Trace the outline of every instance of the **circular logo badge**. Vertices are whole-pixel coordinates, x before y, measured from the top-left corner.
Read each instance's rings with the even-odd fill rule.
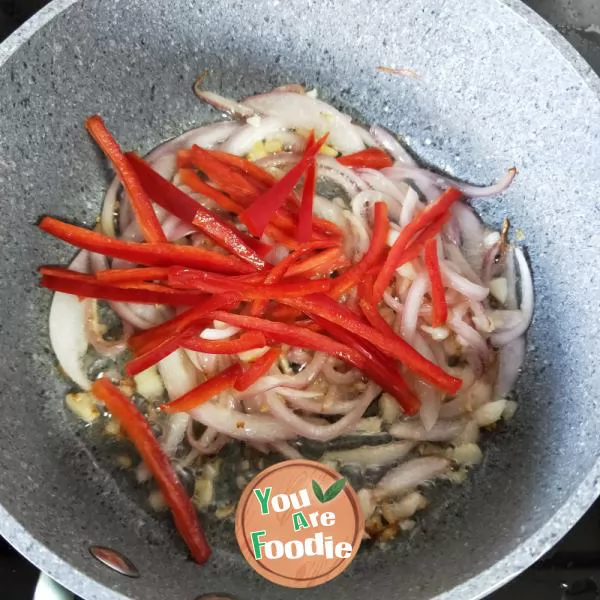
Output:
[[[332,579],[347,568],[357,552],[363,536],[364,521],[356,493],[339,473],[317,462],[306,460],[291,460],[274,465],[258,474],[244,490],[236,512],[236,537],[244,557],[257,572],[272,582],[286,587],[307,588],[322,584]]]

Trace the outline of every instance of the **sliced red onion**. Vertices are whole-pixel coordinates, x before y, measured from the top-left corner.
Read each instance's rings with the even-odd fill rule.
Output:
[[[448,259],[454,266],[458,272],[472,282],[483,286],[481,280],[464,256],[459,246],[452,243],[444,243],[444,252]]]
[[[397,439],[419,441],[442,442],[448,442],[457,436],[464,429],[466,422],[462,420],[454,420],[450,421],[442,420],[437,421],[433,427],[428,430],[419,421],[414,420],[410,421],[401,421],[394,424],[388,429],[391,436]]]
[[[378,468],[391,465],[400,461],[406,457],[412,450],[415,446],[415,443],[410,441],[403,441],[401,442],[393,442],[377,446],[366,445],[353,449],[328,451],[321,457],[320,462],[327,463],[337,463],[343,465],[355,465],[364,468]]]
[[[346,241],[346,252],[351,251],[353,262],[358,262],[368,250],[370,243],[370,237],[364,221],[349,211],[344,211],[344,217],[346,218],[351,234]]]
[[[347,228],[347,223],[344,214],[344,210],[339,205],[332,201],[319,195],[315,195],[313,207],[313,213],[317,216],[332,222],[342,229]]]
[[[291,439],[296,437],[293,430],[288,426],[272,416],[261,414],[249,414],[233,410],[207,401],[190,412],[192,418],[232,438],[245,441],[262,442],[272,443],[281,440]]]
[[[378,143],[369,131],[359,125],[353,124],[353,128],[354,128],[357,134],[361,139],[365,145],[365,146],[370,147],[378,146]]]
[[[380,480],[373,492],[374,498],[378,501],[391,497],[402,495],[427,482],[443,474],[450,468],[451,462],[445,458],[433,456],[416,458],[403,464],[389,472]]]
[[[316,352],[310,362],[302,371],[295,375],[268,375],[263,377],[249,388],[238,394],[239,399],[244,399],[273,389],[279,387],[293,388],[294,389],[303,388],[313,382],[320,372],[328,357],[325,353],[320,352]]]
[[[126,322],[123,322],[121,338],[114,340],[106,340],[98,328],[99,327],[97,311],[97,301],[94,299],[86,299],[83,303],[85,306],[85,311],[86,333],[88,341],[100,355],[111,357],[116,357],[127,349],[127,342],[133,330],[132,326]]]
[[[302,454],[294,447],[288,443],[283,441],[271,443],[271,447],[285,458],[289,460],[295,460],[303,458]]]
[[[198,370],[208,376],[212,376],[217,371],[216,360],[218,355],[197,352],[191,350],[185,349],[186,356]]]
[[[157,367],[170,400],[175,400],[192,389],[199,383],[197,371],[187,357],[183,350],[178,349],[160,361]],[[161,444],[166,454],[172,457],[185,436],[189,417],[186,413],[175,413],[168,417],[161,440]]]
[[[520,310],[522,317],[521,321],[509,330],[494,332],[491,336],[492,344],[498,347],[503,346],[523,335],[527,330],[531,322],[533,315],[534,299],[533,284],[531,272],[525,256],[520,248],[514,248],[515,256],[518,265],[521,284],[521,301]]]
[[[406,194],[402,208],[400,218],[400,223],[404,228],[413,219],[417,211],[423,209],[424,207],[415,190],[409,187]]]
[[[377,144],[390,154],[394,160],[399,161],[407,165],[417,167],[417,163],[392,134],[380,126],[375,125],[370,128],[370,132]]]
[[[116,176],[109,186],[104,197],[100,219],[100,223],[103,233],[111,237],[116,237],[116,233],[114,225],[116,216],[119,210],[118,199],[118,193],[121,185],[119,180]]]
[[[285,392],[285,388],[275,388],[274,391],[285,397],[289,405],[296,409],[315,414],[326,415],[346,415],[356,408],[356,399],[350,400],[336,400],[329,402],[323,399],[316,400],[298,395],[298,390],[289,390]],[[284,390],[282,394],[280,390]]]
[[[86,324],[85,304],[76,296],[55,291],[52,301],[49,316],[49,332],[52,348],[63,372],[80,387],[85,390],[90,389],[91,384],[83,367],[82,360],[88,347],[88,341],[86,333]],[[89,255],[87,251],[81,251],[69,265],[70,269],[78,272],[89,273]]]
[[[228,326],[223,328],[207,328],[202,331],[200,335],[201,339],[212,340],[221,340],[228,339],[240,332],[240,328],[232,326]]]
[[[286,129],[282,121],[274,117],[261,118],[260,122],[257,126],[249,125],[244,126],[237,132],[232,135],[222,144],[221,149],[225,152],[237,155],[242,156],[250,152],[254,144],[263,140],[270,136],[278,133]]]
[[[492,387],[488,382],[481,380],[477,380],[466,390],[459,393],[456,398],[443,404],[440,410],[440,419],[454,419],[459,417],[465,413],[473,411],[492,400]]]
[[[334,359],[329,359],[324,363],[322,371],[324,376],[331,384],[338,385],[351,385],[360,379],[362,375],[357,369],[351,369],[343,373],[336,370],[335,365],[337,361]]]
[[[232,99],[225,97],[213,92],[200,90],[198,86],[194,86],[194,91],[198,98],[209,104],[221,112],[229,116],[237,118],[247,118],[257,113],[251,108]]]
[[[224,447],[228,440],[228,436],[219,433],[215,430],[213,428],[207,427],[200,439],[196,439],[193,434],[193,420],[189,419],[186,432],[188,443],[203,455],[212,455],[217,453]]]
[[[402,327],[401,325],[402,337],[411,345],[416,332],[419,313],[420,308],[429,285],[428,277],[426,273],[421,273],[411,285],[404,304],[402,315]]]
[[[385,175],[394,175],[394,169],[397,176],[409,178],[413,179],[417,184],[422,181],[428,182],[437,187],[447,188],[451,187],[460,190],[466,197],[479,198],[486,197],[499,194],[506,190],[512,182],[517,172],[516,168],[512,168],[495,184],[487,186],[475,186],[461,182],[449,176],[443,175],[418,167],[404,165],[400,168],[396,166],[386,169]]]
[[[517,285],[516,278],[514,248],[511,244],[506,248],[505,261],[505,270],[504,275],[507,281],[507,297],[505,303],[506,308],[510,310],[517,310],[518,306],[516,286]]]
[[[419,414],[421,422],[426,431],[430,431],[435,425],[437,421],[442,400],[442,394],[432,386],[420,380],[416,380],[414,386],[414,390],[421,403]],[[439,364],[429,346],[419,333],[415,333],[413,339],[413,344],[416,350],[427,359],[435,364]]]
[[[526,345],[525,337],[521,336],[513,340],[500,348],[498,352],[498,372],[494,388],[494,399],[503,398],[513,390],[518,377],[525,357]]]
[[[463,202],[457,202],[451,208],[451,212],[460,232],[461,240],[460,248],[465,258],[476,273],[481,273],[484,255],[486,249],[484,241],[486,233],[486,229],[478,216],[469,205]]]
[[[147,320],[136,313],[132,308],[132,304],[121,302],[110,301],[109,304],[112,310],[120,317],[122,321],[128,323],[135,328],[144,330],[152,327],[158,323]]]
[[[489,293],[489,288],[477,284],[470,281],[459,273],[451,262],[444,260],[440,262],[440,267],[443,277],[446,281],[447,285],[460,293],[470,300],[478,301],[482,301],[486,299]]]
[[[272,92],[251,97],[244,100],[242,105],[258,113],[279,118],[284,124],[286,128],[292,129],[297,128],[314,129],[319,133],[329,132],[328,143],[343,153],[351,153],[364,149],[364,144],[360,136],[354,128],[350,127],[352,119],[321,100],[304,95],[287,92]]]
[[[271,414],[292,429],[298,434],[306,438],[321,441],[328,441],[354,428],[370,404],[380,392],[380,388],[370,381],[363,393],[356,399],[353,410],[333,424],[325,425],[318,425],[311,423],[294,413],[291,409],[287,407],[285,402],[272,392],[267,392],[267,401]]]
[[[430,203],[437,199],[441,193],[440,189],[433,183],[430,178],[421,173],[420,169],[414,169],[397,163],[392,167],[382,169],[381,173],[387,177],[393,182],[399,185],[406,182],[411,182],[411,187],[416,186],[426,200]]]
[[[475,329],[451,313],[448,319],[448,326],[465,342],[467,346],[473,348],[484,361],[489,360],[489,350],[485,338]]]
[[[351,201],[351,207],[354,214],[358,217],[366,221],[370,218],[372,211],[372,206],[378,202],[385,202],[388,207],[389,214],[389,218],[396,221],[399,219],[402,206],[400,202],[390,195],[382,191],[370,190],[364,190],[357,194]]]

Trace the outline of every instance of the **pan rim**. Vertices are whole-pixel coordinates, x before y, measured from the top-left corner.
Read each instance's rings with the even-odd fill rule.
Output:
[[[600,494],[600,460],[597,460],[584,479],[568,499],[545,524],[510,553],[490,567],[455,587],[436,596],[433,600],[479,600],[506,584],[528,568],[561,539],[587,511]],[[38,540],[12,515],[0,504],[0,535],[39,569],[69,590],[79,595],[93,597],[99,600],[132,600],[132,598],[112,589],[74,567]],[[493,0],[510,10],[544,37],[559,53],[600,101],[600,77],[570,43],[553,27],[532,9],[519,0]],[[81,0],[53,0],[34,15],[0,44],[0,69],[35,34],[62,13]]]

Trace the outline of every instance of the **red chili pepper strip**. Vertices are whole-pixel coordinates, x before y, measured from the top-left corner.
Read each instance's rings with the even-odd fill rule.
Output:
[[[454,202],[458,201],[462,196],[461,192],[451,187],[443,193],[435,202],[429,205],[401,230],[400,234],[391,249],[381,271],[378,275],[374,285],[373,294],[374,301],[379,301],[399,265],[399,261],[410,243],[420,231],[438,219],[446,213]]]
[[[174,268],[169,271],[169,285],[176,288],[193,289],[207,293],[217,294],[229,291],[239,292],[245,300],[279,299],[292,298],[320,292],[329,291],[331,284],[331,280],[306,280],[294,282],[265,285],[259,285],[245,282],[207,272],[181,268]]]
[[[278,359],[281,353],[281,349],[277,348],[271,348],[264,354],[255,360],[252,364],[245,368],[243,373],[238,378],[234,385],[235,389],[239,391],[245,390],[255,383],[259,379],[266,374]]]
[[[278,181],[275,177],[248,159],[217,150],[207,150],[211,155],[223,163],[235,168],[259,182],[268,187],[273,185]]]
[[[131,377],[140,373],[155,365],[160,361],[182,346],[182,335],[166,338],[129,361],[125,364],[124,369],[126,374]],[[197,329],[188,328],[190,334],[203,328],[208,321],[196,323]]]
[[[301,275],[306,277],[327,276],[333,271],[338,268],[340,264],[347,265],[348,261],[344,256],[342,250],[336,244],[335,246],[313,255],[300,262],[291,266],[286,272],[286,276],[297,276]]]
[[[280,282],[284,276],[288,274],[289,270],[301,256],[316,249],[328,248],[332,246],[337,246],[337,243],[332,241],[318,240],[303,244],[274,266],[268,273],[264,279],[264,284],[272,284]],[[254,316],[261,316],[264,312],[269,300],[255,300],[250,309],[250,314]]]
[[[314,319],[315,314],[349,331],[355,335],[369,342],[386,355],[393,357],[399,360],[422,379],[442,390],[452,394],[457,392],[461,385],[461,380],[446,373],[441,368],[425,358],[399,336],[385,335],[359,319],[356,314],[343,305],[336,302],[324,294],[317,294],[301,298],[291,299],[281,299],[281,302],[303,311]]]
[[[374,221],[373,232],[370,245],[367,251],[360,261],[351,267],[346,272],[336,279],[331,292],[332,297],[339,297],[357,285],[371,266],[373,266],[381,256],[387,245],[387,240],[389,228],[389,222],[387,205],[383,202],[377,202],[374,207]]]
[[[153,290],[133,288],[123,288],[100,284],[92,276],[87,282],[76,280],[69,277],[65,278],[44,275],[40,281],[40,286],[51,290],[73,295],[83,298],[92,298],[124,302],[129,302],[147,304],[168,304],[180,306],[193,306],[203,297],[202,293],[197,294],[166,288],[162,290]]]
[[[448,314],[448,309],[445,297],[445,290],[441,274],[439,262],[437,241],[435,237],[426,242],[424,256],[426,266],[431,284],[432,314],[432,326],[437,328],[446,322]]]
[[[191,223],[213,240],[217,244],[251,265],[258,270],[265,269],[265,262],[255,251],[246,244],[237,229],[200,204],[154,170],[142,159],[131,152],[128,156],[145,190],[152,198],[158,204],[174,215],[186,222]]]
[[[129,196],[136,220],[146,240],[153,243],[168,242],[164,232],[155,212],[150,198],[144,189],[130,162],[124,154],[116,141],[106,127],[100,116],[94,115],[86,120],[85,127],[113,165],[123,185]]]
[[[233,256],[226,256],[197,247],[161,243],[157,244],[130,242],[115,239],[85,228],[65,223],[51,217],[44,217],[39,225],[41,230],[77,247],[108,256],[150,266],[168,266],[177,265],[214,271],[224,273],[239,274],[253,272],[253,267]]]
[[[206,319],[212,311],[220,309],[232,309],[236,307],[241,300],[241,296],[236,293],[227,293],[203,298],[192,308],[180,314],[161,324],[131,336],[128,341],[128,345],[134,352],[139,353],[147,351],[153,346],[165,340],[182,332],[191,325],[199,321]]]
[[[382,149],[376,147],[372,147],[354,153],[338,157],[336,160],[341,164],[353,168],[364,168],[381,169],[393,166],[393,162],[389,155]]]
[[[211,552],[193,506],[184,488],[173,469],[169,459],[154,436],[148,423],[135,406],[123,393],[106,378],[102,378],[94,382],[92,389],[93,394],[104,403],[106,407],[119,422],[132,442],[157,483],[171,511],[176,527],[186,544],[196,562],[203,565],[210,556]]]
[[[202,172],[222,190],[237,200],[247,201],[255,198],[264,190],[264,186],[256,184],[243,174],[236,169],[225,164],[216,158],[208,151],[196,145],[195,145],[192,148],[191,156],[193,165]]]
[[[189,169],[181,169],[179,172],[181,182],[189,187],[194,191],[203,195],[212,200],[222,208],[237,215],[241,214],[245,207],[218,190],[214,188],[204,181],[193,171]],[[288,247],[295,247],[297,242],[280,230],[275,226],[270,224],[265,228],[265,233],[276,242],[284,244]],[[257,240],[257,242],[263,244],[268,248],[267,252],[260,255],[264,257],[271,249],[271,247]],[[250,239],[254,239],[249,236]]]
[[[216,311],[210,316],[215,319],[243,329],[253,330],[262,332],[268,340],[278,343],[284,343],[307,349],[322,351],[334,355],[347,350],[344,345],[328,337],[297,325],[277,322],[261,318],[230,313],[223,311]]]
[[[166,281],[168,278],[168,268],[164,267],[138,267],[140,268],[118,269],[108,269],[99,271],[95,273],[96,279],[103,283],[127,283],[145,281]]]
[[[181,346],[187,349],[208,354],[235,354],[259,348],[266,346],[266,338],[262,333],[254,331],[243,333],[239,338],[231,340],[207,340],[200,337],[196,337],[186,338],[181,342]]]
[[[359,306],[363,314],[371,326],[373,327],[382,333],[388,335],[397,335],[393,329],[381,315],[376,306],[371,303],[368,299],[362,298],[359,301]]]
[[[187,412],[204,403],[224,391],[231,389],[242,372],[242,368],[238,363],[227,368],[198,386],[179,398],[170,403],[162,404],[160,408],[168,413]]]
[[[38,272],[43,276],[58,277],[65,279],[70,279],[74,281],[79,281],[86,283],[93,279],[89,274],[71,270],[64,267],[42,266],[38,268]]]
[[[308,164],[304,177],[304,182],[302,191],[301,204],[298,213],[298,223],[296,233],[296,239],[301,243],[309,241],[312,235],[313,225],[313,205],[316,188],[316,178],[317,170],[315,157]],[[310,148],[314,143],[314,132],[311,130],[307,144]]]
[[[183,168],[178,171],[178,173],[181,183],[191,188],[193,191],[203,195],[212,200],[225,210],[237,214],[241,213],[244,209],[243,205],[237,202],[224,193],[211,186],[199,176],[196,172],[191,169]]]
[[[307,148],[299,162],[293,167],[275,184],[260,196],[240,215],[240,219],[254,235],[261,235],[274,214],[282,206],[286,199],[292,192],[308,166],[325,142],[328,135],[325,135],[315,143]]]

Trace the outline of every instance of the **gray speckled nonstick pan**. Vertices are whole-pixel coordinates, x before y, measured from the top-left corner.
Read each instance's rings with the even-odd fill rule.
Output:
[[[300,597],[470,600],[481,597],[526,568],[565,533],[595,499],[600,488],[600,354],[597,347],[600,336],[600,84],[584,62],[556,32],[514,0],[426,0],[365,2],[356,0],[210,0],[56,0],[0,47],[0,354],[0,533],[39,567],[87,599],[191,600],[209,592],[227,593],[239,600],[281,600]],[[210,68],[209,88],[230,96],[244,96],[286,82],[305,82],[365,123],[377,122],[404,135],[417,157],[475,183],[489,183],[514,164],[521,173],[503,198],[480,201],[477,209],[496,227],[507,214],[524,233],[535,281],[536,313],[529,337],[527,361],[518,385],[519,411],[513,425],[487,445],[485,462],[455,496],[429,510],[419,533],[409,541],[361,552],[348,571],[330,583],[307,593],[281,588],[262,580],[245,564],[231,539],[212,538],[215,554],[202,569],[190,562],[169,521],[150,515],[139,505],[133,484],[109,472],[99,450],[90,446],[80,427],[62,407],[66,383],[57,376],[46,330],[50,294],[35,287],[37,264],[66,261],[70,255],[66,246],[41,235],[33,226],[42,212],[89,224],[94,222],[110,173],[81,125],[88,114],[101,113],[124,145],[145,152],[165,138],[218,117],[189,91],[195,75]],[[142,576],[129,580],[103,567],[87,553],[90,543],[116,547],[135,562]],[[399,77],[376,72],[376,65],[411,67],[418,77]]]

